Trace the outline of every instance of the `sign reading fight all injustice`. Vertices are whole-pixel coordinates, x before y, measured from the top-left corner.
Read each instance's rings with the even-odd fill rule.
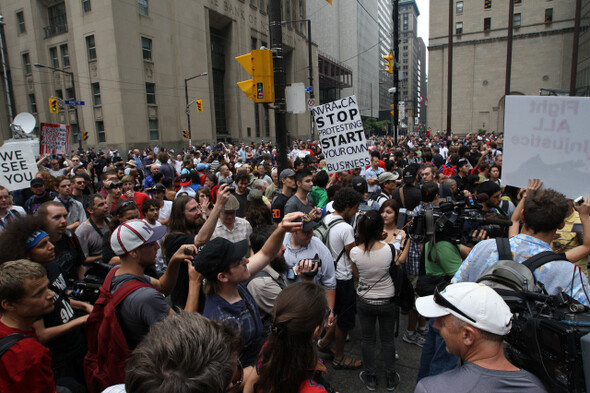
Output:
[[[28,141],[8,141],[0,147],[0,183],[10,191],[14,191],[25,188],[30,187],[30,182],[35,176],[38,170],[37,168],[33,146],[36,146],[36,142]]]
[[[332,173],[363,167],[370,165],[370,158],[358,104],[355,96],[351,96],[311,108],[318,131],[321,147],[325,158],[328,171]]]
[[[68,150],[70,127],[69,125],[62,124],[40,123],[40,154],[66,154]]]
[[[529,178],[540,178],[546,188],[552,188],[563,193],[569,198],[586,197],[590,195],[590,136],[589,132],[590,116],[590,98],[584,97],[507,96],[505,105],[504,146],[504,154],[502,168],[502,184],[526,188]]]

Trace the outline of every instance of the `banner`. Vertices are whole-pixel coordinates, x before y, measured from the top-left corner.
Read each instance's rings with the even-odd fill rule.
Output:
[[[553,188],[571,198],[590,196],[590,97],[562,97],[506,96],[505,112],[504,154],[502,168],[502,184],[526,188],[529,178],[540,178],[544,183],[544,187]]]
[[[323,154],[325,158],[328,171],[332,173],[369,166],[370,158],[360,113],[355,96],[351,96],[311,108],[317,128]]]
[[[36,146],[37,142],[27,140],[19,141],[9,140],[0,147],[0,183],[10,191],[14,191],[30,187],[30,182],[35,176],[38,170],[32,146]]]
[[[40,123],[40,154],[66,154],[68,151],[70,125],[60,124]]]

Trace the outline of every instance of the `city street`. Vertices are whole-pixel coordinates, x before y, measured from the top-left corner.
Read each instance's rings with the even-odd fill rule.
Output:
[[[419,367],[419,363],[421,352],[421,348],[413,344],[409,344],[402,341],[402,337],[406,327],[407,321],[407,315],[400,314],[401,319],[400,322],[399,335],[395,340],[396,349],[399,355],[399,359],[397,362],[397,369],[401,378],[400,384],[396,392],[403,393],[410,393],[414,392]],[[334,370],[331,365],[331,359],[325,362],[328,366],[328,374],[327,378],[335,389],[340,393],[346,393],[369,392],[359,378],[359,372],[362,370]],[[346,344],[345,349],[345,355],[360,359],[362,358],[360,345],[361,339],[360,325],[357,318],[356,328],[350,332],[351,341]],[[377,341],[378,385],[375,392],[384,393],[388,391],[385,388],[385,373],[382,359],[380,355],[380,345]]]

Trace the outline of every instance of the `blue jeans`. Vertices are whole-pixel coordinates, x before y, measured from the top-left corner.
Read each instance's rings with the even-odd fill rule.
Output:
[[[360,299],[357,303],[357,311],[361,327],[361,347],[364,369],[368,375],[376,375],[376,322],[379,321],[379,334],[381,341],[381,350],[384,358],[386,371],[388,374],[396,371],[395,360],[394,327],[397,316],[395,303],[391,303],[384,305],[370,305],[363,303]]]
[[[425,377],[438,375],[457,367],[459,358],[458,357],[447,352],[445,341],[440,335],[439,331],[432,326],[437,318],[431,318],[429,321],[429,329],[422,351],[420,362],[420,367],[417,379],[417,381]]]

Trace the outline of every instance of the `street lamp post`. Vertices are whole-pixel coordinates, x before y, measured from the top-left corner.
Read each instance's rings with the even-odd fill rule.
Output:
[[[192,148],[192,136],[190,118],[190,105],[188,99],[188,81],[199,77],[208,75],[207,71],[200,74],[189,78],[184,79],[185,95],[185,102],[186,106],[185,110],[187,117],[187,123],[189,142],[189,148]]]
[[[61,72],[70,76],[72,88],[73,100],[76,101],[76,93],[74,79],[74,73],[69,71],[39,63],[34,63],[34,67],[41,68],[46,68],[55,71]],[[76,105],[74,106],[76,117],[76,122],[78,129],[79,134],[78,135],[79,148],[82,149],[82,136],[81,132],[80,119],[78,115],[78,106]]]

